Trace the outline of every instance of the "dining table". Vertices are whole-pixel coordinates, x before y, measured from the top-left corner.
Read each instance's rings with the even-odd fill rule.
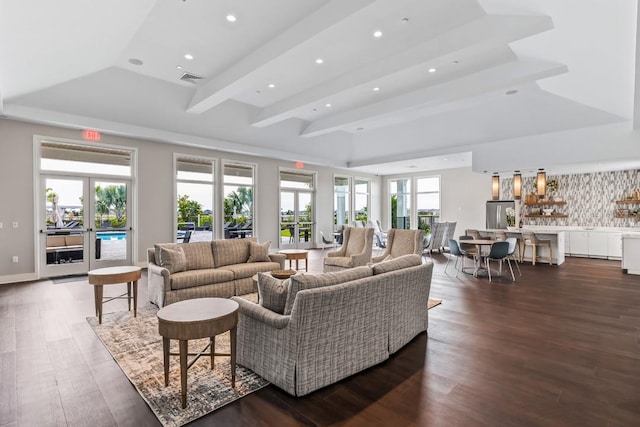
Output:
[[[466,239],[464,240],[459,240],[459,245],[465,244],[469,244],[474,245],[478,248],[478,255],[474,259],[474,269],[473,274],[476,278],[478,276],[478,272],[482,269],[482,265],[483,247],[490,246],[494,244],[498,240],[490,239]]]

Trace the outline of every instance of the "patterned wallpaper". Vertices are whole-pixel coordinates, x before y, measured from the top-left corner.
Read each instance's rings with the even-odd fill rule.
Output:
[[[614,200],[620,200],[633,193],[635,189],[640,188],[640,170],[628,170],[579,174],[555,175],[547,175],[547,180],[556,179],[559,184],[559,188],[552,196],[562,198],[568,204],[559,206],[548,206],[556,208],[557,212],[566,214],[568,218],[523,218],[523,225],[578,226],[619,227],[631,227],[640,225],[640,220],[636,218],[615,218],[615,212],[617,208],[622,207],[633,209],[639,209],[640,205],[618,206]],[[512,179],[504,177],[500,181],[501,196],[502,200],[513,200],[513,194]],[[535,177],[523,177],[523,190],[522,203],[527,193],[534,192]],[[523,213],[529,211],[532,206],[523,206]]]

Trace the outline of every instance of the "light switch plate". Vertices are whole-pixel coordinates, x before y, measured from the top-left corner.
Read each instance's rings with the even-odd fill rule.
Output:
[[[19,224],[17,221],[14,221],[12,224],[13,228],[18,228]]]

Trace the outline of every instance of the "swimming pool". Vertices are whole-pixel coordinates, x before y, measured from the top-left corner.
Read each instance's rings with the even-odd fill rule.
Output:
[[[126,232],[97,232],[96,234],[99,239],[104,240],[126,240]]]

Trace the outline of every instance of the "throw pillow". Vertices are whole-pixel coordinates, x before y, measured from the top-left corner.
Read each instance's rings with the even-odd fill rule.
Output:
[[[417,266],[422,264],[422,258],[420,255],[413,254],[409,255],[404,255],[387,261],[383,261],[372,266],[373,274],[380,274],[406,268]]]
[[[268,255],[271,241],[268,241],[262,244],[258,244],[257,242],[250,241],[250,254],[248,260],[249,263],[260,262],[267,262],[271,261]]]
[[[290,279],[282,280],[277,279],[266,273],[258,273],[258,281],[257,285],[260,305],[278,314],[283,314],[284,312],[287,295],[290,282]]]
[[[186,271],[187,260],[183,249],[180,247],[173,249],[162,247],[160,249],[160,266],[168,269],[171,274],[182,271]]]

